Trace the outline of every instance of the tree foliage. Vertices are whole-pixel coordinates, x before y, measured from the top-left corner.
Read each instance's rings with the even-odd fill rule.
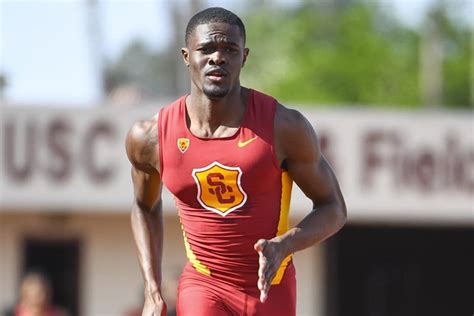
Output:
[[[405,27],[375,4],[358,1],[343,1],[338,5],[319,5],[308,2],[296,8],[281,10],[271,10],[263,8],[248,15],[245,20],[248,30],[248,44],[252,52],[242,78],[245,84],[264,90],[285,102],[356,105],[372,105],[414,107],[421,106],[420,93],[420,53],[419,49],[420,33]],[[469,31],[454,26],[443,10],[439,11],[443,17],[444,44],[447,48],[443,74],[445,83],[443,104],[458,107],[469,106],[469,60],[470,56]]]
[[[250,55],[242,74],[242,84],[257,89],[273,95],[283,102],[305,104],[385,106],[418,108],[423,106],[420,69],[423,56],[420,48],[423,34],[422,29],[411,29],[395,19],[392,10],[372,1],[354,0],[321,1],[299,1],[295,5],[279,7],[275,5],[256,7],[254,1],[248,4],[249,10],[243,17],[247,30],[247,45],[250,49]],[[137,84],[148,97],[173,97],[182,92],[177,85],[184,78],[179,76],[184,67],[179,67],[178,63],[182,64],[174,45],[161,52],[154,52],[138,41],[134,41],[124,52],[117,61],[109,64],[105,78],[108,93],[121,84]],[[440,1],[424,19],[434,22],[441,33],[443,50],[442,69],[442,104],[449,107],[470,107],[472,100],[470,89],[472,80],[471,67],[472,59],[471,32],[468,27],[459,23],[449,15],[450,7]]]

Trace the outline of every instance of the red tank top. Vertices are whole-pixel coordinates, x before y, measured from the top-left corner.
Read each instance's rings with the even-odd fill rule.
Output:
[[[273,124],[277,101],[271,97],[250,89],[248,101],[240,128],[233,136],[222,138],[202,138],[194,136],[189,130],[186,123],[185,95],[160,111],[158,123],[160,163],[162,180],[174,197],[180,217],[187,257],[197,271],[208,276],[240,286],[255,286],[258,278],[258,255],[253,247],[258,238],[269,239],[288,231],[288,213],[292,182],[285,171],[280,169],[275,153]],[[290,256],[283,261],[272,284],[278,284],[291,260]]]

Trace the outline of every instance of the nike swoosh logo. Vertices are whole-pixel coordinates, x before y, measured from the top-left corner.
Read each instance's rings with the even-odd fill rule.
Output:
[[[257,136],[255,137],[250,139],[246,141],[242,142],[239,139],[238,146],[240,148],[245,147],[247,145],[252,142],[259,137]]]

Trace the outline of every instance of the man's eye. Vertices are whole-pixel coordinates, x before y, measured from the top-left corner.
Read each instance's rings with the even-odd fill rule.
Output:
[[[204,48],[199,49],[202,53],[206,54],[210,54],[210,53],[214,52],[214,49],[210,48],[208,48],[204,47]]]

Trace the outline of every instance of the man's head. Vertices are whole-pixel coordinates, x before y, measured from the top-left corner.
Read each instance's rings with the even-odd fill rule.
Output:
[[[193,88],[200,90],[209,98],[220,98],[224,97],[236,87],[240,86],[240,71],[246,60],[249,51],[245,46],[245,29],[241,19],[231,12],[222,8],[209,8],[194,15],[189,22],[186,31],[186,47],[182,48],[182,53],[185,64],[189,67],[190,71]]]
[[[223,23],[237,26],[240,30],[245,45],[246,38],[246,34],[245,27],[243,23],[239,17],[230,11],[223,8],[217,7],[211,7],[199,12],[192,17],[189,21],[186,28],[185,39],[185,44],[188,45],[189,39],[191,35],[198,25],[204,24],[217,23]]]

